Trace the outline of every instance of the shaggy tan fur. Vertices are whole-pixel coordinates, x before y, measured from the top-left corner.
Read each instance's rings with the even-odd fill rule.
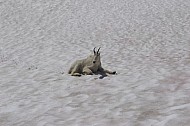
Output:
[[[75,61],[71,66],[68,72],[68,74],[71,74],[73,76],[81,76],[82,74],[86,75],[90,75],[98,73],[103,73],[107,74],[105,73],[112,74],[116,74],[116,71],[112,71],[114,72],[107,70],[103,69],[101,65],[100,55],[99,51],[100,49],[100,47],[96,53],[95,49],[94,47],[93,53],[94,51],[94,55],[91,55],[84,59]]]

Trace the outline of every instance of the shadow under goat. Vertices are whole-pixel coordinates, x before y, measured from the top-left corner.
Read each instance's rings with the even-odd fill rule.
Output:
[[[104,69],[101,65],[100,54],[99,52],[100,48],[99,48],[96,53],[95,47],[93,50],[94,54],[87,57],[87,58],[75,61],[71,66],[68,72],[68,74],[71,74],[71,76],[75,76],[88,75],[98,74],[103,75],[99,78],[101,79],[106,76],[107,76],[107,72],[109,74],[116,74],[116,71],[112,71]]]

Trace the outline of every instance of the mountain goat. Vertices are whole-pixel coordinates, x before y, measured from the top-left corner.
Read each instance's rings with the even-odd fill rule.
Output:
[[[98,73],[106,75],[106,73],[111,74],[116,74],[116,71],[112,71],[106,70],[101,66],[100,53],[99,54],[100,47],[96,53],[95,47],[93,50],[94,54],[87,57],[87,58],[80,60],[75,61],[71,66],[68,72],[68,74],[71,74],[73,76],[81,76],[82,74],[86,75],[90,75]]]

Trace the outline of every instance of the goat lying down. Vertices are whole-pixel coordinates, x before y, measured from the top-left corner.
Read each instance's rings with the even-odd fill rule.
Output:
[[[100,47],[96,53],[95,47],[93,50],[94,54],[87,57],[87,58],[80,60],[75,61],[71,66],[68,72],[68,74],[71,74],[73,76],[81,76],[82,74],[85,75],[90,75],[100,73],[100,74],[104,74],[108,73],[109,74],[116,74],[116,71],[112,71],[106,70],[103,68],[102,69],[101,63],[99,49],[100,51]]]

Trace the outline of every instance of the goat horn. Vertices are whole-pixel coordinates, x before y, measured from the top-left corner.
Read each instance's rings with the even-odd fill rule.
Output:
[[[96,52],[95,49],[96,47],[93,49],[95,55]]]
[[[97,54],[98,54],[101,47],[100,46],[97,52]]]

